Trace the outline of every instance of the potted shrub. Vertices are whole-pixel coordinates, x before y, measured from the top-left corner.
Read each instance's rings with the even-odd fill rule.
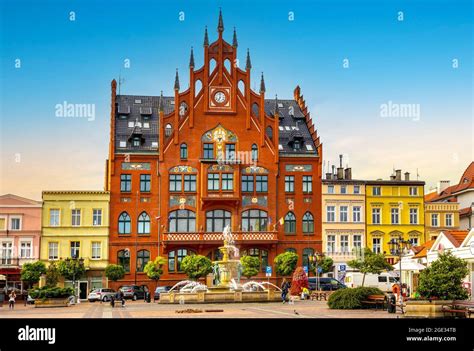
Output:
[[[29,290],[29,294],[35,301],[35,307],[39,308],[44,307],[68,307],[70,297],[73,296],[73,288],[69,287],[65,288],[44,286],[46,287],[33,289]]]
[[[467,262],[454,256],[450,251],[439,255],[438,259],[420,273],[418,290],[419,298],[412,300],[406,302],[406,317],[439,318],[443,318],[442,306],[451,304],[454,300],[464,300],[468,298],[468,292],[462,285],[462,281],[468,274]]]

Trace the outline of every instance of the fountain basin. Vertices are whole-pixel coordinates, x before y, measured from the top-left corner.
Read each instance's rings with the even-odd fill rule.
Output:
[[[192,293],[180,292],[175,292],[161,293],[159,303],[163,304],[212,303],[229,303],[252,302],[274,302],[281,301],[281,292],[276,290],[252,291],[232,290],[216,287],[210,287],[208,291],[200,291]]]

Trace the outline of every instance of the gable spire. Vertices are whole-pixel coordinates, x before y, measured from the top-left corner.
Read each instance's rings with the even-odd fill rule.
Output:
[[[221,9],[219,9],[219,15],[218,26],[217,28],[219,33],[222,33],[224,30],[224,26],[223,22],[222,13]]]
[[[275,104],[274,115],[279,115],[278,97],[276,93],[275,98]]]
[[[248,70],[252,68],[251,62],[250,58],[249,49],[247,49],[246,67],[246,70]]]
[[[191,47],[190,59],[189,66],[190,68],[194,68],[195,64],[194,62],[193,47]]]
[[[159,103],[159,107],[158,107],[160,112],[164,111],[163,100],[163,91],[161,90],[160,94]]]
[[[205,26],[205,31],[204,42],[204,46],[209,46],[209,42],[208,35],[207,26]]]
[[[179,80],[178,69],[176,69],[176,73],[175,80],[174,88],[177,92],[178,90],[179,92],[180,86]]]
[[[237,48],[238,46],[237,36],[235,27],[234,26],[233,39],[233,47]]]
[[[260,89],[260,93],[264,93],[266,90],[265,85],[263,71],[261,75]]]

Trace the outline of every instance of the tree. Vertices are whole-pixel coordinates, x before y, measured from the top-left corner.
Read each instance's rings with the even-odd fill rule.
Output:
[[[308,278],[303,268],[304,267],[298,267],[293,274],[290,292],[292,296],[293,295],[300,295],[302,291],[303,288],[308,288]]]
[[[123,266],[114,264],[109,264],[105,269],[105,274],[108,279],[114,282],[115,282],[121,279],[125,276],[125,270]]]
[[[29,284],[33,285],[38,283],[42,275],[46,273],[46,267],[44,263],[40,261],[36,261],[38,262],[24,264],[21,271],[21,280],[28,283]]]
[[[260,260],[258,257],[250,256],[241,256],[240,260],[242,267],[242,275],[248,278],[249,279],[253,276],[257,275],[259,271],[260,267]]]
[[[193,280],[197,280],[202,277],[204,277],[208,274],[212,272],[212,264],[211,260],[204,256],[200,255],[189,255],[184,258],[181,263],[181,269],[187,274],[189,278]]]
[[[166,263],[166,261],[163,257],[159,256],[157,256],[154,261],[150,261],[145,265],[144,270],[148,277],[149,278],[155,281],[156,285],[158,281],[163,273],[163,267]]]
[[[384,254],[378,254],[373,252],[369,249],[365,247],[364,253],[361,257],[354,260],[348,262],[348,265],[358,270],[363,274],[362,287],[364,286],[366,274],[368,273],[373,274],[379,274],[385,270],[389,271],[394,269],[385,259]]]
[[[59,261],[58,268],[60,275],[66,279],[75,281],[75,280],[79,279],[84,275],[86,270],[83,261],[78,259],[73,259],[67,258],[64,260]]]
[[[317,267],[322,269],[321,274],[330,272],[333,270],[334,262],[332,258],[327,256],[323,256],[325,257],[322,257],[321,261],[318,262]],[[310,267],[311,271],[312,272],[316,274],[316,264],[310,263]]]
[[[49,287],[56,287],[57,284],[59,280],[60,276],[59,270],[56,262],[51,262],[48,267],[46,273],[46,286]]]
[[[462,285],[463,279],[468,275],[469,271],[467,267],[467,262],[454,256],[450,252],[439,255],[438,259],[425,269],[421,271],[419,279],[419,284],[417,292],[424,298],[436,298],[444,300],[464,300],[468,298],[468,292]]]
[[[290,251],[279,254],[274,260],[276,273],[281,276],[288,276],[292,274],[295,270],[297,265],[298,259],[298,255],[293,252]]]

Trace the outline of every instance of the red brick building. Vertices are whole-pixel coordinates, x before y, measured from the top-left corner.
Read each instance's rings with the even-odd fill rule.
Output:
[[[281,100],[276,98],[266,99],[263,73],[260,79],[260,88],[258,93],[251,90],[251,61],[248,51],[244,70],[236,65],[238,42],[234,29],[232,45],[223,39],[224,24],[220,13],[218,27],[218,39],[210,44],[206,28],[204,39],[204,65],[196,70],[192,48],[189,65],[190,82],[188,90],[182,91],[177,71],[174,87],[174,96],[137,96],[116,94],[116,82],[112,80],[110,149],[107,163],[106,188],[111,193],[110,210],[110,262],[124,265],[129,273],[118,284],[151,284],[142,270],[145,263],[160,254],[168,260],[161,283],[167,285],[186,278],[180,271],[180,262],[184,256],[194,253],[217,259],[219,254],[218,247],[222,245],[222,229],[229,223],[241,254],[260,256],[263,278],[266,264],[273,265],[274,256],[287,250],[294,250],[301,258],[300,265],[314,250],[321,251],[321,194],[322,146],[298,86],[294,90],[293,99]]]

